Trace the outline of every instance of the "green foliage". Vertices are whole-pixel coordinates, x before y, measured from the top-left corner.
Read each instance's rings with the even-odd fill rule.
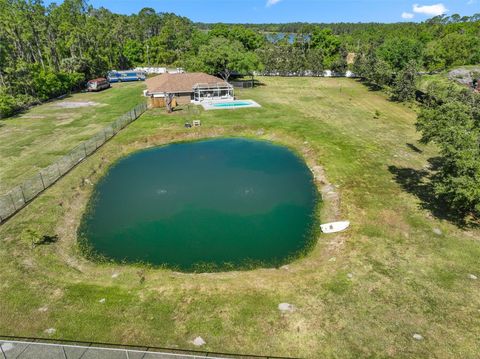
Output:
[[[385,87],[391,83],[393,76],[393,70],[388,62],[378,57],[373,47],[371,47],[364,53],[359,53],[356,57],[353,69],[356,75],[364,79],[369,83],[379,88]]]
[[[245,49],[249,51],[253,51],[261,47],[265,42],[265,38],[261,35],[253,30],[240,25],[229,26],[224,24],[215,24],[209,33],[209,38],[223,37],[233,41],[239,41],[243,45]]]
[[[43,70],[34,71],[33,82],[33,88],[37,97],[42,100],[46,100],[53,97],[57,97],[68,92],[73,89],[78,88],[84,80],[83,74],[74,72],[73,73],[55,72]]]
[[[17,102],[14,96],[4,93],[0,93],[0,118],[3,118],[8,117],[15,113],[16,110],[18,109]]]
[[[420,63],[422,59],[422,46],[420,42],[413,38],[396,37],[386,40],[377,50],[377,54],[379,58],[387,62],[390,67],[395,71],[402,71],[409,63],[414,62]]]
[[[144,50],[142,45],[140,42],[130,39],[126,41],[125,46],[123,50],[123,55],[127,60],[127,62],[133,66],[141,64],[144,62]]]
[[[311,35],[310,44],[312,48],[320,49],[323,55],[323,63],[324,67],[330,69],[332,66],[338,59],[341,42],[339,38],[335,35],[333,33],[331,29],[324,29],[316,28]]]
[[[260,69],[260,63],[256,54],[247,51],[242,44],[242,43],[236,40],[230,40],[224,37],[216,37],[211,39],[209,43],[200,47],[198,54],[187,63],[187,69],[194,71],[204,71],[208,73],[220,76],[227,81],[233,72],[238,72],[244,74],[250,74],[254,71]]]
[[[312,71],[312,75],[317,76],[321,75],[323,73],[324,69],[324,57],[323,53],[320,49],[312,48],[307,51],[305,60],[306,62],[306,68]]]
[[[21,94],[14,96],[7,93],[0,88],[0,118],[4,118],[9,117],[19,111],[23,110],[32,105],[38,102],[35,98],[29,95]]]
[[[412,60],[407,64],[405,68],[398,73],[393,86],[392,87],[392,98],[397,101],[405,102],[415,100],[417,75],[418,71],[416,62]]]
[[[418,118],[417,129],[422,132],[422,141],[426,143],[433,142],[439,146],[442,157],[435,174],[431,178],[436,195],[447,203],[455,211],[464,216],[470,214],[480,217],[480,96],[474,94],[460,93],[452,87],[445,94],[444,89],[435,99],[427,103]]]

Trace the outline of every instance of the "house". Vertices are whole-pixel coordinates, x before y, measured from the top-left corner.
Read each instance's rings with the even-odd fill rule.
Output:
[[[150,107],[165,107],[165,97],[174,97],[177,104],[183,104],[194,103],[198,104],[204,101],[226,100],[230,100],[234,98],[234,89],[232,85],[214,76],[203,73],[166,73],[146,80],[147,90],[144,91],[144,95],[150,98]]]

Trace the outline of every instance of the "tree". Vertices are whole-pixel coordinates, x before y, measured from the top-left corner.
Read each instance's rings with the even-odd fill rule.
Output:
[[[311,48],[321,49],[323,56],[323,64],[325,69],[331,69],[332,65],[337,61],[341,44],[340,39],[335,35],[333,33],[331,29],[322,29],[318,27],[311,33],[310,44]]]
[[[234,71],[245,74],[249,74],[259,68],[259,64],[258,57],[253,53],[247,52],[241,43],[237,40],[232,41],[222,37],[212,38],[209,43],[200,47],[198,54],[194,61],[187,62],[189,69],[195,71],[204,71],[208,73],[221,76],[227,82]]]
[[[377,52],[378,57],[388,63],[394,71],[402,71],[407,65],[407,64],[413,61],[419,63],[421,62],[422,54],[422,46],[417,40],[410,38],[400,37],[395,37],[385,41],[378,49]]]
[[[123,56],[127,59],[128,63],[134,66],[134,65],[138,65],[144,63],[144,50],[142,45],[140,42],[130,39],[128,39],[125,44],[123,51]]]
[[[390,84],[392,79],[392,74],[393,72],[391,66],[386,61],[379,59],[373,46],[371,46],[364,52],[357,55],[353,67],[355,74],[378,88],[381,88]]]
[[[314,48],[307,50],[306,55],[305,62],[306,60],[306,65],[305,67],[311,72],[313,76],[318,76],[322,75],[324,71],[323,62],[323,53],[320,49]]]
[[[140,32],[139,36],[141,40],[146,40],[150,38],[159,34],[161,26],[162,18],[158,16],[153,8],[143,8],[138,14],[136,18],[137,28]]]
[[[415,99],[416,89],[416,82],[418,75],[417,76],[418,71],[416,62],[410,61],[405,68],[398,73],[395,79],[394,84],[392,88],[392,97],[394,100],[403,102],[407,101],[411,101]]]
[[[341,74],[345,74],[348,68],[347,60],[348,52],[343,46],[339,50],[336,61],[332,63],[331,68],[331,70],[337,73]]]
[[[236,40],[242,43],[245,49],[249,51],[253,51],[259,48],[264,44],[265,40],[263,36],[253,30],[241,25],[237,25],[229,26],[225,24],[215,24],[209,33],[209,38],[223,37],[233,41]]]
[[[450,95],[442,99],[440,106],[436,102],[432,102],[423,108],[418,118],[417,129],[422,132],[422,139],[423,143],[434,142],[439,146],[442,157],[439,167],[431,179],[436,196],[449,204],[452,210],[463,216],[470,214],[478,217],[480,213],[480,113],[480,99],[478,95],[467,93],[453,93],[454,89],[450,87]]]

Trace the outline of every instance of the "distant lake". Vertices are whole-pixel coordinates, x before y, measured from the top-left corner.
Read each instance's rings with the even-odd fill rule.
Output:
[[[288,38],[288,43],[293,44],[297,35],[298,34],[292,33],[265,33],[267,40],[273,43],[282,40],[286,37]],[[304,35],[306,40],[308,40],[310,36],[308,35]]]

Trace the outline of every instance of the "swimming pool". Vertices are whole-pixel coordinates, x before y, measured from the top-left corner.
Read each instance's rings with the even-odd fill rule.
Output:
[[[258,103],[252,100],[232,100],[234,101],[216,102],[208,102],[202,103],[202,107],[203,106],[205,110],[226,109],[246,108],[257,107],[261,107]]]
[[[242,107],[249,106],[253,103],[250,102],[242,101],[236,101],[232,102],[224,103],[211,104],[215,107],[223,107],[221,108],[228,107]]]

